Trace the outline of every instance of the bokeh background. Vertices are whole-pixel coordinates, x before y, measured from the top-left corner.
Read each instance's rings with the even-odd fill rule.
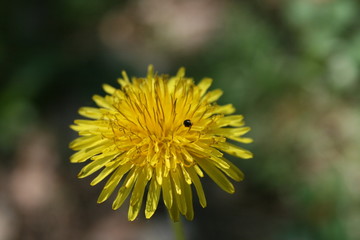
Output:
[[[213,182],[203,179],[209,207],[202,209],[195,198],[195,221],[184,223],[188,239],[297,240],[360,240],[360,108],[360,2],[355,0],[222,0],[180,0],[89,1],[85,0],[29,1],[14,0],[0,2],[0,240],[31,240],[35,239],[58,240],[68,239],[111,240],[153,240],[172,239],[172,228],[164,207],[160,207],[152,220],[145,220],[143,214],[134,222],[127,222],[127,206],[115,211],[111,210],[111,200],[99,205],[95,203],[102,186],[90,187],[91,178],[78,180],[76,176],[82,165],[69,164],[70,151],[67,144],[77,136],[68,127],[77,116],[79,106],[94,106],[90,98],[94,94],[102,94],[101,85],[106,82],[116,87],[116,80],[124,69],[132,76],[145,76],[148,64],[153,64],[159,73],[175,74],[180,65],[186,67],[187,75],[198,81],[203,77],[213,77],[213,88],[222,88],[225,93],[219,103],[233,103],[253,130],[247,135],[256,141],[247,147],[256,154],[253,160],[231,159],[246,173],[246,180],[236,184],[236,193],[232,195],[222,192]]]

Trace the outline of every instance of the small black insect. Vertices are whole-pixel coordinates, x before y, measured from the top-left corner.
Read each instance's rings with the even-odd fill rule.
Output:
[[[188,120],[184,120],[183,125],[186,127],[191,127],[193,125],[191,121],[192,120],[186,119]]]

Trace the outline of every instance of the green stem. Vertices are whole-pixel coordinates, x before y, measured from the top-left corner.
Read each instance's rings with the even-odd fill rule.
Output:
[[[174,231],[175,237],[176,240],[185,240],[185,237],[183,225],[181,221],[181,219],[177,222],[173,222],[171,219]]]

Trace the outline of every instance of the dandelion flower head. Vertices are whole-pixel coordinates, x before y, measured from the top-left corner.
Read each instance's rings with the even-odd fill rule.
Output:
[[[92,180],[91,185],[95,185],[107,178],[103,189],[98,199],[98,203],[104,202],[118,189],[112,206],[114,210],[118,209],[129,196],[128,219],[133,221],[138,215],[145,201],[145,217],[150,218],[156,210],[160,199],[162,199],[172,219],[177,222],[181,213],[189,220],[194,218],[193,201],[193,188],[196,192],[201,206],[206,207],[207,203],[200,179],[206,174],[221,188],[228,193],[233,193],[235,189],[228,177],[236,181],[241,181],[244,177],[242,172],[232,163],[224,157],[224,153],[246,159],[252,157],[252,153],[229,142],[229,140],[244,143],[249,143],[253,140],[242,136],[251,129],[244,125],[243,115],[231,115],[235,110],[231,104],[225,105],[215,104],[222,94],[220,89],[207,91],[213,80],[209,78],[204,78],[196,85],[192,79],[185,77],[185,70],[181,67],[176,76],[160,75],[154,73],[153,67],[149,66],[147,77],[129,79],[125,71],[122,78],[117,81],[122,87],[118,89],[106,84],[102,86],[107,95],[103,97],[94,94],[93,99],[98,107],[81,107],[78,112],[88,120],[75,120],[71,128],[79,133],[79,137],[70,143],[70,148],[76,151],[70,158],[71,162],[76,163],[88,162],[77,175],[80,179],[99,171],[97,176]]]

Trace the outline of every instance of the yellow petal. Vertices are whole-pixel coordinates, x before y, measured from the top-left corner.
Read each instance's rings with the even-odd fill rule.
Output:
[[[223,93],[223,91],[219,89],[217,89],[212,91],[211,91],[206,94],[203,98],[204,99],[208,102],[211,103],[219,99]]]
[[[206,78],[202,79],[198,85],[197,85],[200,91],[200,96],[203,96],[211,85],[213,80],[210,78]]]
[[[132,169],[132,170],[128,175],[123,184],[125,187],[130,188],[137,179],[139,174],[141,170],[140,167],[139,167]]]
[[[250,151],[229,143],[227,142],[223,142],[225,143],[218,143],[214,146],[217,148],[229,154],[240,158],[247,159],[254,157],[253,156],[253,155]]]
[[[228,137],[235,137],[243,135],[250,131],[252,129],[249,127],[241,127],[239,128],[219,128],[211,130],[211,133],[217,135]]]
[[[101,112],[98,108],[88,107],[81,107],[78,112],[79,112],[79,114],[85,117],[93,119],[100,119],[102,117],[102,113]]]
[[[180,220],[179,215],[179,210],[177,206],[177,204],[175,201],[174,203],[170,209],[168,207],[168,210],[170,217],[174,222],[178,222]]]
[[[200,177],[204,177],[204,175],[202,171],[199,167],[198,165],[193,165],[193,167],[196,172]]]
[[[163,179],[163,166],[161,160],[156,166],[156,179],[159,185],[162,185]]]
[[[88,149],[84,149],[80,151],[77,152],[70,157],[70,161],[73,163],[78,163],[83,162],[87,160],[91,157],[100,153],[105,149],[101,145],[89,150]]]
[[[128,214],[128,219],[131,221],[135,220],[139,213],[143,200],[144,191],[148,181],[147,182],[146,176],[146,172],[143,168],[143,171],[140,173],[133,190],[132,195],[130,200],[130,204]]]
[[[196,160],[204,171],[208,174],[217,185],[225,191],[229,193],[234,193],[235,191],[234,187],[230,181],[226,178],[222,172],[218,169],[210,162],[208,160],[202,159],[201,160],[200,158]]]
[[[130,164],[126,164],[126,165],[118,167],[118,168],[112,175],[107,182],[100,195],[97,202],[99,203],[103,202],[108,199],[108,198],[112,193],[115,189],[121,180],[124,175],[125,174],[129,171],[132,165]],[[131,171],[130,173],[127,175],[131,175]]]
[[[80,137],[76,139],[69,144],[69,147],[74,150],[80,150],[85,148],[89,148],[93,146],[98,144],[98,142],[102,139],[101,136],[96,135],[94,136],[86,136]]]
[[[107,84],[103,84],[103,86],[102,86],[105,92],[111,95],[113,95],[116,91],[117,90],[113,87]]]
[[[94,178],[90,184],[92,186],[96,185],[97,184],[105,178],[110,174],[116,169],[117,169],[119,165],[118,164],[114,164],[108,167],[105,167],[96,178]]]
[[[230,161],[224,158],[221,159],[226,162],[227,162],[230,167],[226,169],[222,168],[221,169],[225,174],[236,181],[242,181],[244,178],[244,173],[235,165]]]
[[[83,135],[83,133],[91,133],[94,135],[96,135],[92,133],[96,132],[98,133],[102,131],[104,131],[105,132],[109,130],[109,125],[106,121],[100,120],[76,120],[73,122],[77,125],[72,125],[70,126],[73,130],[78,131],[80,135]]]
[[[186,183],[190,185],[192,183],[191,178],[185,167],[182,165],[181,164],[181,168],[182,174],[186,182]]]
[[[244,120],[243,122],[244,117],[241,115],[234,115],[230,116],[226,116],[221,118],[216,121],[216,125],[219,127],[230,126],[236,127],[240,127],[244,125]]]
[[[151,180],[149,189],[147,197],[145,212],[145,216],[148,220],[153,215],[157,208],[158,202],[159,202],[161,186],[159,185],[155,179],[156,178],[152,178]]]
[[[108,109],[113,109],[115,108],[111,105],[112,104],[108,102],[107,99],[104,98],[98,95],[94,95],[93,97],[93,101],[100,107],[102,107]]]
[[[136,181],[130,201],[130,205],[134,205],[138,203],[138,201],[142,201],[142,197],[146,186],[148,181],[147,180],[146,171],[143,169],[139,175]]]
[[[78,175],[79,178],[83,178],[90,175],[95,172],[101,168],[105,166],[106,163],[112,160],[116,157],[117,154],[109,156],[108,156],[98,160],[94,160],[83,168],[81,170]]]
[[[154,69],[153,65],[150,64],[148,67],[147,78],[152,78],[154,75]]]
[[[179,176],[178,170],[176,167],[176,169],[171,171],[170,174],[171,172],[171,178],[173,181],[175,190],[178,195],[179,195],[183,192],[181,190],[181,186],[180,182],[181,180]]]
[[[172,207],[173,201],[173,193],[171,185],[170,179],[169,177],[165,177],[163,178],[162,187],[162,193],[164,202],[167,208],[170,209]]]
[[[191,168],[188,168],[188,172],[191,177],[192,181],[194,184],[199,200],[200,203],[203,208],[205,208],[207,204],[205,195],[203,190],[202,185],[198,176],[194,168],[193,167],[189,167]]]
[[[117,195],[112,205],[112,207],[114,210],[118,209],[122,205],[129,194],[132,190],[135,183],[135,181],[129,181],[130,178],[134,176],[134,174],[139,172],[139,169],[137,169],[133,168],[129,173],[126,178],[124,182],[129,182],[129,184],[130,185],[126,186],[123,184],[119,190]]]
[[[248,144],[248,143],[252,143],[253,141],[253,139],[252,138],[240,137],[227,136],[227,138],[228,138],[235,141]]]
[[[132,189],[133,185],[132,184],[129,188],[122,186],[119,190],[117,196],[112,205],[113,210],[116,210],[121,207],[124,202],[130,193]]]
[[[194,216],[193,204],[192,193],[191,186],[189,185],[184,183],[183,186],[184,191],[184,195],[183,193],[186,202],[187,210],[185,215],[186,219],[190,221],[193,220]]]
[[[179,67],[178,73],[177,71],[176,77],[181,78],[185,76],[185,69],[186,68],[182,67],[180,69]]]
[[[175,198],[176,205],[177,205],[180,212],[184,215],[185,215],[187,211],[187,207],[186,202],[185,195],[182,190],[181,194],[175,193],[177,194],[173,194],[174,200]],[[180,186],[181,189],[183,189],[183,185],[186,184],[186,185],[188,184],[184,183],[183,179],[179,178]],[[176,189],[174,182],[176,181],[173,181],[173,188],[175,187]],[[175,179],[173,178],[172,178],[173,180]]]
[[[220,106],[219,105],[215,105],[212,111],[213,114],[231,114],[235,112],[235,109],[232,104],[229,104]]]

